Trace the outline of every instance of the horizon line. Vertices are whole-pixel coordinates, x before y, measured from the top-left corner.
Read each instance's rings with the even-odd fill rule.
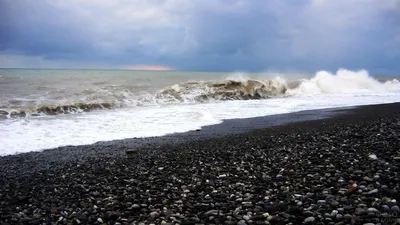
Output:
[[[248,74],[255,73],[271,73],[294,74],[315,74],[320,71],[327,71],[331,73],[335,73],[335,72],[328,70],[321,69],[313,72],[307,72],[301,71],[303,72],[297,71],[299,72],[288,71],[284,72],[274,71],[267,72],[269,71],[249,71],[241,70],[221,71],[199,70],[181,70],[177,69],[169,70],[144,70],[134,69],[112,68],[96,68],[98,69],[92,68],[17,68],[9,67],[11,68],[4,67],[0,67],[0,70],[8,70],[6,69],[13,70],[93,70],[116,71],[127,71],[150,72],[184,72],[207,73],[250,73]],[[386,74],[373,74],[369,73],[370,76],[399,77],[400,77],[400,73],[395,75],[393,74],[390,75]],[[359,71],[357,70],[350,70],[353,71]]]
[[[113,68],[26,68],[8,67],[0,67],[0,71],[1,69],[20,70],[100,70],[119,71],[136,71],[155,72],[206,72],[223,73],[236,72],[240,72],[238,71],[219,71],[199,70],[181,70],[177,69],[169,70],[147,70],[133,69]]]

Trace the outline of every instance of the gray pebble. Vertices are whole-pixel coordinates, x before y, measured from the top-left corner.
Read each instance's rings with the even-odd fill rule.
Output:
[[[394,213],[400,213],[400,209],[399,206],[396,205],[391,207],[391,211]]]
[[[152,212],[148,215],[151,215],[149,216],[153,218],[157,218],[161,215],[157,212]]]
[[[214,215],[218,215],[218,210],[210,210],[206,212],[205,215],[207,216]]]
[[[314,216],[314,213],[310,211],[307,211],[303,212],[303,215],[307,217],[311,217]]]
[[[378,189],[374,189],[370,191],[366,194],[370,195],[374,195],[378,193]]]
[[[315,222],[315,218],[313,217],[309,217],[305,219],[304,222],[307,223],[311,223]]]

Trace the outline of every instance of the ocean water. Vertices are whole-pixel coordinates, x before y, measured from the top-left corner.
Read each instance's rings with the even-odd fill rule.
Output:
[[[334,73],[320,71],[314,74],[241,73],[214,73],[167,71],[129,71],[107,70],[46,70],[0,69],[0,155],[5,155],[47,149],[67,145],[76,145],[89,144],[102,141],[139,137],[148,137],[195,130],[207,125],[218,124],[225,119],[244,118],[287,113],[305,110],[385,103],[400,102],[400,83],[397,77],[372,77],[366,70],[354,71],[341,69]]]

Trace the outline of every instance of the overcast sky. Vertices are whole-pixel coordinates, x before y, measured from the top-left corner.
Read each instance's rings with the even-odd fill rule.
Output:
[[[160,69],[169,68],[180,70],[213,71],[249,71],[312,72],[323,69],[335,71],[339,68],[358,69],[368,69],[371,73],[400,75],[400,0],[224,0],[0,0],[0,67],[43,68],[138,68],[152,67]]]

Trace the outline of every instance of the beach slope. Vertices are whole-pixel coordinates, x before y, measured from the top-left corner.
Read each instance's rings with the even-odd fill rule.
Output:
[[[282,117],[268,117],[228,122],[198,131],[157,138],[141,139],[131,139],[115,142],[107,142],[84,146],[69,146],[50,150],[0,157],[0,224],[37,224],[57,222],[61,224],[156,224],[289,224],[356,224],[373,223],[392,224],[399,220],[400,158],[400,103],[344,109],[331,113],[322,112],[312,120],[301,120],[301,114],[289,114]],[[236,130],[225,136],[227,130]]]

